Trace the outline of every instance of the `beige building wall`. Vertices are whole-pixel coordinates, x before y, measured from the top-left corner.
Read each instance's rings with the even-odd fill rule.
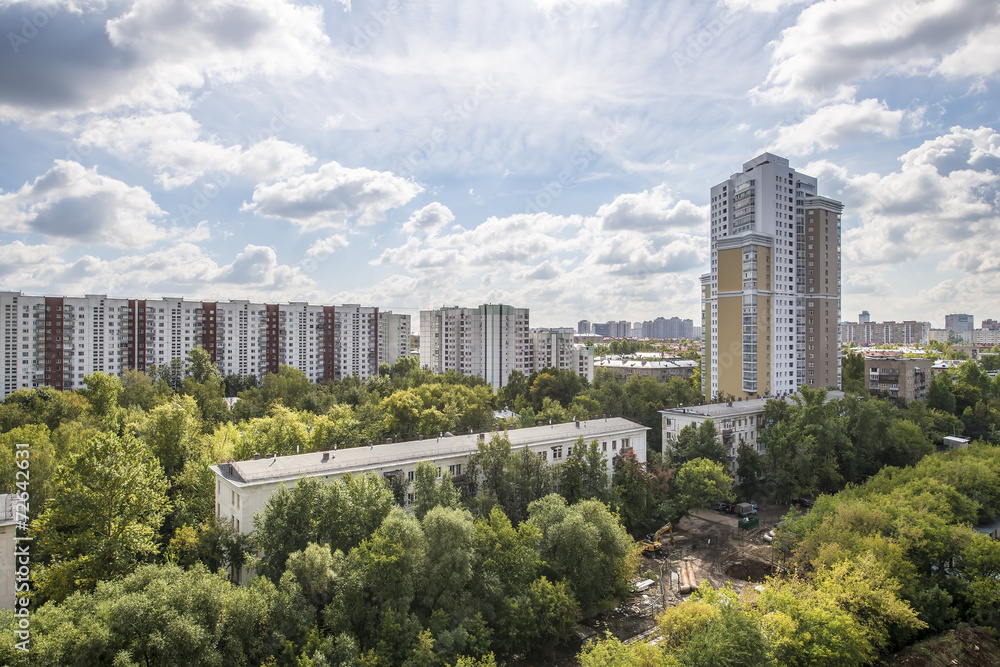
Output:
[[[841,388],[841,364],[839,332],[841,267],[840,244],[841,204],[821,198],[810,199],[805,212],[806,256],[806,382],[810,387]]]
[[[742,296],[719,296],[718,301],[718,378],[719,393],[739,397],[744,396],[742,378]]]
[[[742,292],[742,248],[733,248],[718,251],[719,263],[719,270],[718,291],[720,295],[727,292]]]

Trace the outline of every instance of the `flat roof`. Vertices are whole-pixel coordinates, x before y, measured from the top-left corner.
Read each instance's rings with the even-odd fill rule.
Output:
[[[669,414],[674,415],[683,414],[706,417],[714,419],[762,412],[768,400],[782,400],[777,397],[770,397],[741,401],[732,401],[731,405],[727,403],[717,403],[705,405],[673,408],[659,411],[662,415]],[[841,390],[828,390],[825,402],[842,399],[845,395]],[[786,403],[795,404],[796,393],[783,397]]]
[[[453,436],[327,451],[326,459],[322,451],[304,454],[280,456],[213,465],[211,469],[218,475],[237,486],[250,486],[292,480],[302,477],[338,475],[400,466],[423,461],[469,455],[475,452],[480,441],[478,433]],[[619,433],[651,430],[642,425],[623,418],[581,420],[579,428],[572,422],[506,431],[513,447],[564,442],[582,436],[587,440]],[[484,432],[487,441],[495,432]]]
[[[667,369],[672,368],[696,368],[699,364],[693,360],[671,359],[601,359],[594,362],[596,367],[644,368],[654,369],[659,368]]]

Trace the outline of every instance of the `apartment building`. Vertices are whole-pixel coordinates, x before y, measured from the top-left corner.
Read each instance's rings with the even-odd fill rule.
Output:
[[[411,340],[411,315],[396,314],[389,311],[379,312],[378,334],[379,346],[378,357],[381,362],[393,363],[400,358],[410,357],[412,351]]]
[[[282,484],[292,486],[300,478],[334,479],[347,474],[375,473],[390,478],[399,476],[407,481],[408,500],[412,502],[412,484],[417,463],[427,461],[437,467],[440,475],[449,474],[457,484],[461,482],[470,457],[490,434],[467,434],[461,435],[278,457],[267,454],[254,460],[224,463],[210,467],[216,475],[216,515],[229,520],[241,533],[248,534],[254,530],[254,515],[266,505],[270,496]],[[512,430],[507,433],[514,451],[525,449],[543,456],[548,464],[555,465],[564,462],[581,436],[586,443],[597,441],[607,459],[607,471],[610,477],[613,456],[631,449],[640,462],[646,460],[647,427],[621,418],[608,418]]]
[[[930,322],[907,321],[900,322],[888,321],[886,322],[861,322],[857,323],[845,322],[840,325],[840,338],[842,343],[852,343],[862,345],[920,345],[927,344],[931,328]]]
[[[711,272],[702,276],[703,348],[703,385],[707,401],[721,394],[743,399],[791,392],[803,385],[840,388],[839,341],[841,278],[840,250],[842,203],[817,195],[817,180],[791,169],[786,159],[767,152],[745,163],[741,172],[711,188]]]
[[[315,382],[356,375],[364,379],[375,373],[381,360],[393,363],[401,351],[409,352],[409,316],[380,313],[375,307],[310,305],[306,303],[268,304],[240,300],[225,302],[192,301],[179,298],[146,299],[110,298],[106,295],[87,295],[83,297],[54,297],[23,295],[19,292],[0,292],[0,328],[4,337],[4,354],[0,362],[3,398],[17,389],[50,386],[57,389],[82,388],[84,375],[98,371],[119,375],[126,369],[148,370],[184,358],[191,349],[201,346],[208,351],[222,375],[235,374],[263,376],[285,364],[299,369]],[[397,324],[379,334],[379,317]]]
[[[926,399],[931,377],[932,360],[927,359],[888,357],[866,357],[865,364],[866,387],[870,393],[910,401],[917,399]]]
[[[970,314],[950,314],[945,316],[945,329],[956,334],[958,338],[966,342],[972,342],[974,327],[974,316]]]
[[[973,330],[973,343],[977,345],[983,345],[996,346],[1000,345],[1000,329],[994,328],[984,328],[986,327]]]
[[[738,449],[741,443],[745,443],[760,454],[764,454],[766,449],[759,439],[760,432],[764,425],[763,420],[765,405],[769,399],[759,398],[746,400],[737,400],[698,406],[674,408],[660,411],[661,416],[662,440],[664,452],[675,450],[681,431],[687,426],[700,427],[706,420],[712,420],[718,432],[718,439],[724,446],[731,471],[736,472],[737,468],[735,463]],[[828,391],[824,401],[841,400],[845,394],[840,391]],[[795,404],[795,394],[780,398],[790,404]]]
[[[672,376],[687,380],[693,376],[697,365],[697,361],[680,359],[626,358],[616,356],[609,356],[597,359],[594,363],[595,368],[601,368],[606,370],[617,379],[623,382],[634,375],[652,377],[659,382],[667,382]]]
[[[538,329],[529,331],[531,356],[530,361],[530,372],[536,372],[544,368],[554,368],[572,371],[589,382],[593,380],[595,365],[593,347],[575,343],[575,334],[555,329]]]
[[[500,304],[484,304],[477,308],[445,307],[435,310],[420,310],[420,365],[438,374],[453,369],[465,375],[483,377],[495,388],[505,386],[510,373],[516,370],[528,375],[531,371],[531,345],[529,337],[529,309]]]

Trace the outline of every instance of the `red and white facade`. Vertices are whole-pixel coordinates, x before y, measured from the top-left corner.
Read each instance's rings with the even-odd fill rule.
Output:
[[[0,398],[19,389],[47,386],[62,390],[83,387],[82,376],[97,371],[118,374],[129,368],[145,370],[185,358],[188,351],[199,346],[207,349],[222,374],[263,375],[285,365],[295,367],[317,382],[357,375],[364,379],[377,372],[380,362],[394,363],[398,357],[410,355],[410,317],[352,304],[344,306],[310,305],[306,303],[268,304],[246,301],[208,302],[169,298],[156,300],[108,298],[105,294],[80,297],[52,297],[24,295],[18,292],[0,292],[0,326],[5,344],[0,363]],[[392,322],[383,330],[379,322]]]

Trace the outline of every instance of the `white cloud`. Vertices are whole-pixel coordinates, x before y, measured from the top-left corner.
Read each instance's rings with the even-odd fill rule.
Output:
[[[322,51],[329,42],[322,29],[322,9],[317,6],[298,6],[282,0],[209,0],[193,3],[170,0],[137,0],[126,13],[107,22],[107,35],[114,46],[132,54],[147,70],[155,89],[161,84],[177,88],[231,83],[249,76],[297,76],[316,71],[320,64]],[[141,100],[159,107],[155,97],[147,97]]]
[[[784,30],[773,45],[772,66],[765,82],[754,91],[766,99],[777,102],[800,100],[812,104],[853,99],[860,82],[882,74],[918,75],[934,72],[953,78],[963,78],[975,74],[994,74],[1000,67],[1000,60],[996,56],[996,41],[989,37],[1000,23],[1000,5],[980,0],[932,0],[925,2],[890,3],[879,0],[822,0],[802,11],[794,25]]]
[[[331,227],[342,227],[351,219],[362,225],[370,225],[382,219],[387,211],[405,204],[422,191],[421,187],[412,181],[398,177],[389,172],[358,168],[352,169],[335,162],[327,162],[317,172],[293,177],[271,184],[258,184],[254,190],[252,201],[243,205],[242,210],[252,211],[261,216],[288,220],[308,231]]]
[[[78,163],[65,160],[56,160],[50,170],[13,192],[0,194],[0,227],[7,232],[40,234],[57,242],[98,244],[121,248],[145,247],[167,236],[167,232],[152,221],[165,215],[145,189],[99,174],[96,168],[87,169]]]
[[[817,150],[821,151],[836,148],[843,142],[859,140],[864,134],[879,134],[889,137],[896,136],[905,113],[900,110],[890,110],[885,103],[874,99],[866,99],[859,102],[849,102],[825,106],[796,124],[781,126],[770,131],[760,131],[754,135],[759,138],[773,137],[766,150],[777,154],[797,156],[810,154]]]
[[[438,202],[432,203],[413,213],[407,221],[403,224],[402,229],[410,233],[425,233],[432,234],[454,221],[455,217],[451,210],[446,206]]]
[[[247,146],[234,145],[226,146],[215,136],[203,138],[201,126],[188,112],[177,112],[90,119],[82,125],[78,142],[83,146],[101,148],[120,158],[141,160],[155,169],[157,182],[167,189],[189,185],[208,173],[243,176],[257,181],[279,179],[300,173],[316,161],[303,147],[280,140],[272,136]]]
[[[785,7],[804,3],[809,0],[724,0],[724,4],[732,10],[748,10],[756,12],[773,13]]]
[[[342,248],[348,247],[349,243],[345,235],[335,234],[313,243],[306,252],[306,256],[313,257],[331,254]]]
[[[990,128],[969,129],[955,126],[949,133],[927,141],[900,157],[901,169],[883,176],[876,173],[849,175],[846,169],[825,161],[812,163],[805,168],[846,202],[845,215],[861,217],[861,225],[843,232],[845,262],[867,267],[945,256],[940,268],[969,272],[988,271],[996,263],[992,242],[1000,225],[1000,135]]]
[[[11,47],[0,51],[0,87],[6,92],[0,106],[0,118],[18,121],[24,126],[52,127],[61,118],[125,109],[168,111],[189,108],[205,98],[198,93],[255,77],[259,91],[265,83],[291,80],[325,71],[322,65],[330,43],[323,31],[323,10],[317,6],[298,6],[284,0],[206,0],[198,3],[173,0],[138,0],[134,2],[20,3],[0,5],[0,32]]]
[[[408,273],[380,283],[370,293],[387,295],[404,287],[432,297],[428,303],[480,303],[484,300],[509,302],[542,308],[545,313],[565,312],[588,313],[616,311],[618,317],[626,316],[626,307],[661,312],[657,299],[676,299],[690,306],[698,300],[695,280],[685,272],[702,269],[708,260],[708,238],[691,233],[691,228],[707,224],[707,211],[686,201],[677,201],[664,185],[641,192],[622,194],[590,216],[561,216],[543,212],[489,218],[468,229],[458,227],[428,235],[412,234],[403,245],[385,249],[373,264],[386,269],[396,265]]]
[[[614,201],[599,208],[596,214],[602,219],[604,229],[609,230],[625,229],[652,232],[709,225],[709,206],[697,206],[687,200],[677,201],[670,191],[663,184],[650,190],[620,195]]]
[[[18,285],[26,283],[32,280],[37,276],[45,276],[54,265],[62,262],[61,249],[51,245],[27,245],[20,241],[15,241],[8,244],[0,244],[0,256],[4,257],[0,265],[0,279],[11,285]]]

